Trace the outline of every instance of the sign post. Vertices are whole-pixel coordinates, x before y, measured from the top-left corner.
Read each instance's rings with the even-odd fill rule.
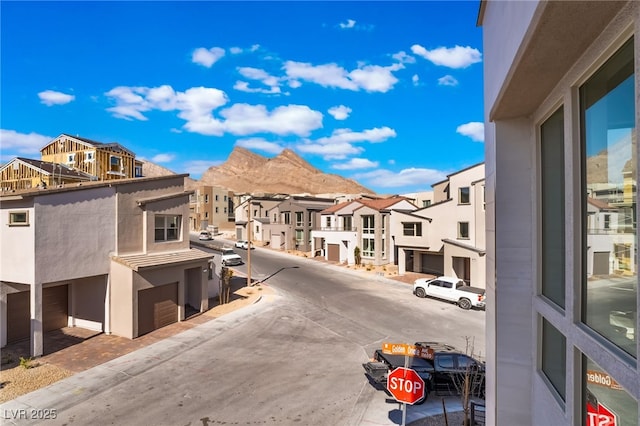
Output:
[[[425,385],[424,380],[420,377],[416,371],[405,367],[397,367],[387,376],[387,389],[397,401],[403,403],[403,426],[406,424],[406,404],[412,405],[421,400],[425,397]]]

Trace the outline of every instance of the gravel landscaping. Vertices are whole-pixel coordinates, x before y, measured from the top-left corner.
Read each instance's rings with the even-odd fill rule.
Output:
[[[34,360],[27,362],[25,366],[21,366],[20,355],[12,353],[7,351],[3,351],[0,375],[0,403],[6,402],[28,393],[49,385],[70,376],[75,373],[56,366]]]

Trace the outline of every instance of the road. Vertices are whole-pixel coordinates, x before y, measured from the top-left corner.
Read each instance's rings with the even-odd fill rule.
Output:
[[[361,366],[384,341],[410,342],[432,340],[451,343],[464,348],[466,336],[475,336],[475,351],[484,354],[484,311],[463,311],[452,304],[413,297],[410,286],[343,273],[328,265],[307,259],[257,249],[252,251],[252,275],[275,289],[275,295],[247,308],[212,321],[150,349],[142,361],[125,358],[87,376],[87,391],[68,395],[63,406],[50,407],[58,410],[57,419],[47,421],[47,425],[92,424],[214,425],[221,424],[266,424],[353,425],[368,423],[365,411],[378,401],[385,410],[385,394],[370,385]],[[390,412],[381,424],[394,424],[398,413]],[[101,380],[98,390],[91,390],[96,380]]]

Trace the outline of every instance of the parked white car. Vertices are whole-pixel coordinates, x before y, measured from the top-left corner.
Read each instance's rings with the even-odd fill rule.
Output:
[[[201,231],[198,238],[200,239],[198,240],[206,240],[204,241],[212,240],[211,234],[207,231]]]
[[[235,247],[238,248],[244,249],[248,249],[248,241],[244,240],[240,240],[235,243]]]
[[[469,286],[465,284],[463,280],[453,277],[442,276],[435,279],[428,279],[422,278],[415,281],[413,292],[416,296],[423,298],[429,296],[453,302],[466,311],[472,307],[485,308],[485,289]]]
[[[243,262],[241,256],[234,252],[233,248],[223,248],[222,253],[221,262],[222,266],[226,266],[241,265]]]

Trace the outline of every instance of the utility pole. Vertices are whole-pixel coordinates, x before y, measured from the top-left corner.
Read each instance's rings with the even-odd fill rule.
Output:
[[[251,248],[252,232],[251,209],[252,208],[251,203],[252,199],[250,195],[248,202],[248,218],[247,227],[248,231],[247,244],[247,287],[250,287],[252,283],[251,280]]]

